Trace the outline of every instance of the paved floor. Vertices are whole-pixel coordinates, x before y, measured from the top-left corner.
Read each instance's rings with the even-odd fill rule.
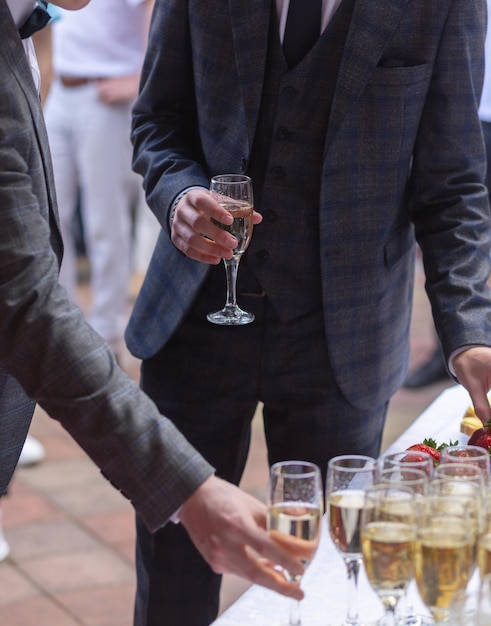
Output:
[[[134,536],[133,514],[130,506],[101,476],[94,465],[58,424],[38,410],[30,432],[46,446],[47,458],[36,467],[19,469],[16,473],[9,495],[3,502],[3,524],[12,553],[0,566],[0,626],[131,626],[135,580],[133,564]],[[418,391],[400,390],[392,399],[384,436],[384,446],[393,441],[450,382],[449,380]],[[412,365],[422,362],[431,350],[434,342],[428,304],[423,291],[423,274],[418,266],[412,330]],[[264,497],[267,473],[259,410],[254,422],[251,451],[242,486],[260,498]],[[225,576],[222,595],[222,610],[232,602],[247,586],[234,576]],[[124,354],[123,365],[131,375],[138,377],[138,363],[128,354]]]

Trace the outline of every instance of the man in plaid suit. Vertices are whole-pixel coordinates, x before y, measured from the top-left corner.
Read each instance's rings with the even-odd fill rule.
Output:
[[[125,337],[131,351],[143,360],[141,385],[225,479],[239,481],[247,456],[251,418],[261,400],[270,463],[291,457],[316,462],[325,474],[328,458],[345,452],[378,456],[388,401],[404,380],[407,372],[415,239],[423,249],[428,291],[447,364],[469,392],[482,420],[491,417],[485,394],[491,385],[491,299],[488,287],[490,219],[487,192],[484,184],[485,158],[477,107],[482,83],[485,0],[331,0],[323,2],[318,39],[300,61],[289,64],[281,46],[290,0],[157,0],[133,126],[134,166],[145,178],[147,201],[163,227]],[[137,626],[205,626],[216,615],[219,581],[193,551],[182,528],[165,528],[152,537],[138,524]],[[222,259],[231,257],[236,238],[214,226],[209,217],[229,224],[230,217],[206,193],[211,176],[226,173],[250,174],[262,223],[257,224],[238,271],[238,303],[257,318],[248,326],[220,327],[208,323],[206,314],[222,307],[226,291]]]

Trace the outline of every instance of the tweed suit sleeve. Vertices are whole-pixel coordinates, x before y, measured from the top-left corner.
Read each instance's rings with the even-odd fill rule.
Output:
[[[441,39],[431,82],[422,114],[417,142],[415,146],[411,179],[410,205],[417,239],[423,251],[427,283],[426,287],[432,306],[438,332],[447,356],[460,345],[473,344],[491,345],[490,327],[491,323],[490,293],[487,284],[490,268],[490,244],[491,226],[488,196],[483,183],[485,172],[484,146],[477,111],[482,86],[484,37],[486,20],[485,3],[480,0],[455,0],[451,5]]]
[[[208,188],[209,176],[200,165],[202,161],[195,104],[188,12],[188,3],[181,0],[156,3],[150,28],[148,48],[142,73],[140,94],[133,111],[132,138],[134,146],[134,169],[144,177],[147,201],[165,231],[169,233],[169,219],[173,204],[180,193],[189,187],[196,186]]]
[[[119,368],[109,348],[84,320],[81,311],[68,300],[65,292],[58,282],[58,259],[50,243],[56,221],[55,207],[47,207],[46,179],[52,176],[46,145],[39,145],[38,137],[45,137],[45,129],[35,123],[42,124],[39,101],[34,91],[17,32],[5,26],[1,11],[2,35],[0,46],[0,361],[10,374],[17,379],[27,394],[44,408],[52,418],[57,419],[97,464],[108,479],[130,499],[150,529],[154,530],[164,524],[172,514],[213,471],[212,467],[191,447],[170,422],[159,414],[155,406]],[[15,58],[19,59],[18,71],[12,64]],[[17,54],[11,54],[6,47],[10,44]],[[34,110],[40,121],[31,116]]]

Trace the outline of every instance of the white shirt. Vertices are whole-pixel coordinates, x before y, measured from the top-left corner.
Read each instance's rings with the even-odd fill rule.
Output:
[[[34,10],[36,6],[36,2],[33,0],[7,0],[6,2],[9,9],[11,13],[15,24],[18,27],[22,26]]]
[[[322,16],[320,33],[323,32],[341,1],[342,0],[322,0]],[[276,0],[276,7],[279,20],[280,36],[281,41],[283,44],[283,39],[290,0]],[[309,0],[305,0],[307,5]]]
[[[148,7],[146,0],[92,0],[88,5],[77,11],[63,10],[60,20],[53,25],[53,65],[56,74],[66,76],[96,78],[125,76],[138,73],[141,69],[146,48],[148,27],[147,19]]]
[[[22,26],[29,17],[38,4],[32,0],[6,0],[13,19],[17,27]],[[40,72],[34,47],[31,37],[23,40],[23,44],[37,90],[40,91]]]

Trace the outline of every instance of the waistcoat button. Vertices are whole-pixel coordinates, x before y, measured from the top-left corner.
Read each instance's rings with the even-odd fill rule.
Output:
[[[285,177],[285,171],[283,167],[279,166],[275,166],[271,168],[271,174],[273,178],[273,179],[277,180],[282,179]]]
[[[295,99],[298,95],[299,94],[298,90],[294,87],[290,85],[283,88],[283,95],[287,98],[291,100]]]

